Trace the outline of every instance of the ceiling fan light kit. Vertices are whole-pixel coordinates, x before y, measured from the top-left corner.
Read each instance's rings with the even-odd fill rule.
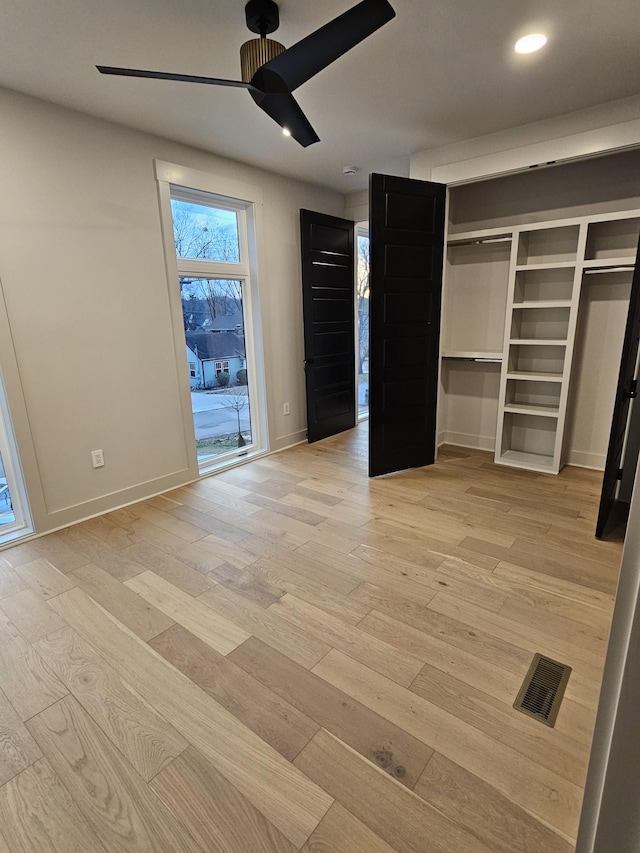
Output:
[[[320,140],[293,96],[293,91],[395,17],[395,13],[388,0],[364,0],[289,48],[266,36],[279,27],[279,10],[274,0],[249,0],[245,7],[246,24],[251,31],[259,34],[260,38],[245,42],[240,49],[241,81],[182,74],[96,65],[100,73],[107,74],[246,88],[257,105],[304,147]]]

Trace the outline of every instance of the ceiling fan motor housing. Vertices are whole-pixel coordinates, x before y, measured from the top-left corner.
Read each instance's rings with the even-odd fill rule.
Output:
[[[285,46],[274,40],[265,37],[251,40],[244,43],[241,47],[240,51],[241,73],[241,78],[243,82],[249,83],[259,69],[267,62],[285,51]]]

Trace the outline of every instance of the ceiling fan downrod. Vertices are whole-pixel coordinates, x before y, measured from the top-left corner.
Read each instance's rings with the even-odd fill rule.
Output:
[[[279,26],[279,12],[277,4],[272,0],[249,0],[245,7],[246,24],[250,31],[260,35],[260,39],[253,39],[244,43],[240,48],[241,78],[245,83],[250,83],[256,72],[269,61],[282,53],[286,50],[285,46],[275,40],[266,38],[267,34],[274,32]]]

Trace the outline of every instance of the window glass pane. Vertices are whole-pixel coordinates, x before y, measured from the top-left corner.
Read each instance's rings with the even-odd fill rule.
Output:
[[[0,453],[0,525],[12,523],[15,521],[15,517],[5,471]]]
[[[176,252],[178,258],[210,260],[236,263],[240,261],[237,212],[175,199],[171,200]]]
[[[197,453],[200,462],[242,448],[253,443],[246,357],[241,281],[197,278],[182,276],[180,283]]]
[[[357,262],[357,339],[358,343],[357,360],[358,390],[358,412],[360,417],[367,415],[369,408],[369,238],[368,231],[358,228],[357,239],[357,249],[358,253]]]

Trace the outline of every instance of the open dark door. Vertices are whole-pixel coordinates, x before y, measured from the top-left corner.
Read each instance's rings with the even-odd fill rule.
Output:
[[[596,538],[603,538],[609,521],[616,506],[616,494],[618,483],[621,478],[621,464],[625,441],[631,399],[637,396],[637,380],[635,376],[640,340],[640,269],[637,256],[633,278],[619,375],[614,408],[612,425],[604,473],[602,490],[596,529]],[[624,465],[636,466],[637,459],[625,459]]]
[[[446,186],[441,184],[373,174],[370,180],[370,387],[369,406],[370,418],[369,477],[434,463],[436,448],[436,414]]]
[[[308,441],[313,442],[354,427],[356,422],[355,356],[355,305],[354,222],[301,209],[302,272]]]

